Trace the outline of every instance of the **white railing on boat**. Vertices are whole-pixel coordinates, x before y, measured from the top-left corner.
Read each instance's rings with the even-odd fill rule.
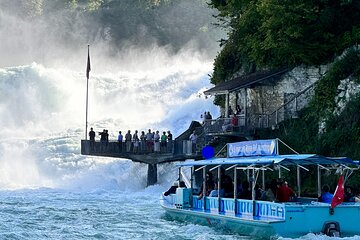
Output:
[[[214,213],[219,213],[231,215],[242,216],[250,216],[261,219],[262,218],[268,218],[272,219],[285,220],[285,205],[280,203],[271,202],[263,201],[256,201],[240,199],[236,199],[237,210],[235,214],[235,200],[228,198],[220,198],[220,212],[218,208],[219,206],[219,198],[215,197],[206,197],[206,209],[204,210],[204,199],[198,199],[195,194],[193,197],[193,204],[192,209],[198,211],[208,211]]]

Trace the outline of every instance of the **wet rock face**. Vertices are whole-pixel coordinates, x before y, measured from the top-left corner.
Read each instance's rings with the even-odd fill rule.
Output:
[[[335,98],[335,103],[336,101],[337,106],[334,111],[334,115],[339,115],[344,109],[346,105],[350,100],[355,95],[360,92],[360,84],[355,83],[351,78],[347,78],[342,80],[341,80],[339,85],[337,89],[339,93],[338,94]]]

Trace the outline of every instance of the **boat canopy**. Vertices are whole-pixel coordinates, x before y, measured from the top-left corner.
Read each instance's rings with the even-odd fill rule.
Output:
[[[286,166],[297,165],[330,165],[334,164],[339,165],[358,165],[359,163],[352,160],[352,159],[345,157],[325,157],[320,155],[312,154],[292,154],[290,155],[261,156],[238,157],[224,158],[213,158],[204,160],[196,161],[188,161],[177,164],[177,166],[183,167],[184,166],[196,166],[219,165],[234,165],[245,166],[256,165],[260,166],[269,165],[282,165]]]

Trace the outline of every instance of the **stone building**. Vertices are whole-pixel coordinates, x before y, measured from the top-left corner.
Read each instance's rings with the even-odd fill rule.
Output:
[[[320,66],[318,67],[297,67],[293,69],[268,70],[260,71],[247,75],[243,75],[221,83],[203,93],[206,95],[225,95],[225,106],[222,110],[222,116],[225,118],[231,117],[227,113],[230,106],[233,111],[238,104],[242,111],[238,115],[240,125],[250,128],[276,127],[278,123],[288,118],[293,118],[297,117],[297,112],[307,105],[313,92],[314,83],[324,75],[328,66]]]

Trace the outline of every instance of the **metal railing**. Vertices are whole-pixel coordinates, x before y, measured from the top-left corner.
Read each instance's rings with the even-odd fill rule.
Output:
[[[308,104],[311,94],[312,96],[315,84],[311,84],[311,85],[295,95],[289,100],[283,104],[278,108],[274,111],[269,114],[258,115],[258,128],[264,128],[275,127],[281,122],[287,119],[296,118],[298,117],[298,111],[304,108]]]
[[[287,119],[296,118],[298,117],[298,111],[304,108],[308,103],[311,95],[313,95],[314,84],[312,84],[300,92],[296,94],[290,99],[279,107],[274,111],[268,114],[252,114],[246,118],[245,115],[237,115],[238,121],[238,126],[231,126],[231,118],[220,118],[213,120],[206,120],[203,125],[205,134],[211,134],[215,133],[218,134],[231,132],[234,133],[241,133],[243,134],[252,132],[256,129],[275,127],[277,127],[279,123]]]
[[[214,133],[238,131],[246,126],[246,119],[244,115],[240,115],[236,116],[238,120],[238,125],[234,127],[231,123],[231,118],[220,118],[212,120],[206,120],[203,125],[204,131],[206,133]]]
[[[119,157],[124,156],[131,154],[147,154],[151,153],[160,154],[186,155],[190,156],[196,154],[196,152],[190,140],[175,140],[167,141],[166,144],[164,142],[161,146],[161,142],[152,142],[140,141],[136,143],[132,141],[133,142],[124,142],[120,143],[116,141],[103,142],[86,140],[81,140],[81,153],[85,155],[111,156],[115,156],[115,155]],[[159,144],[159,146],[154,146]]]

